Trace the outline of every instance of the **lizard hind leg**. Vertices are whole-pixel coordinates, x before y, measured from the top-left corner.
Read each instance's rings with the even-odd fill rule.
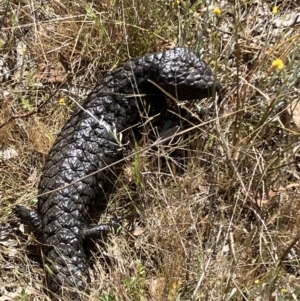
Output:
[[[119,234],[120,231],[122,226],[120,222],[116,217],[112,217],[109,222],[110,223],[97,225],[96,226],[92,226],[88,228],[85,228],[83,233],[85,238],[102,238],[103,236],[107,236],[107,234],[112,233]]]
[[[36,234],[36,235],[41,236],[42,234],[42,222],[41,218],[38,213],[34,210],[29,209],[23,206],[17,205],[13,208],[13,210],[14,214],[18,216],[29,228],[29,230]]]

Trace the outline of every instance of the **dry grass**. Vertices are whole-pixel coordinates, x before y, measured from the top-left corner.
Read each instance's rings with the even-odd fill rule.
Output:
[[[293,1],[280,1],[276,15],[271,12],[275,1],[225,1],[220,5],[221,15],[217,18],[212,10],[217,4],[206,7],[203,1],[182,1],[180,8],[167,1],[104,0],[98,5],[86,0],[49,2],[5,0],[0,5],[0,76],[2,81],[0,95],[0,148],[13,149],[18,155],[0,162],[1,199],[0,218],[0,300],[43,300],[46,296],[43,291],[45,274],[42,267],[38,244],[33,235],[23,235],[23,227],[10,211],[16,203],[34,207],[36,202],[37,185],[46,156],[57,134],[75,106],[71,99],[80,100],[111,68],[130,57],[183,44],[203,53],[203,58],[212,66],[227,91],[220,109],[209,99],[198,104],[208,109],[206,123],[182,136],[182,141],[176,146],[149,149],[149,141],[143,139],[136,148],[139,152],[126,160],[114,191],[110,196],[107,212],[122,217],[125,227],[119,236],[111,236],[104,248],[98,240],[90,258],[92,282],[90,300],[113,301],[210,300],[300,300],[299,257],[300,253],[299,232],[300,201],[299,162],[299,126],[300,110],[297,104],[299,97],[299,35],[295,14],[299,9]],[[272,62],[280,57],[285,65],[282,71],[272,67]],[[62,98],[67,105],[58,105]],[[295,105],[294,110],[288,109],[290,104]]]

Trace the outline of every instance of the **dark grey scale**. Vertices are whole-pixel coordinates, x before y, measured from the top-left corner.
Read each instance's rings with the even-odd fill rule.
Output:
[[[119,226],[118,221],[112,220],[110,224],[98,225],[91,225],[90,215],[95,209],[97,205],[105,203],[104,193],[106,193],[109,181],[113,176],[109,169],[93,174],[96,171],[102,169],[123,157],[122,150],[102,122],[105,122],[111,131],[122,132],[141,121],[138,108],[142,109],[140,98],[135,93],[146,94],[144,98],[146,105],[151,107],[150,114],[163,116],[166,110],[166,99],[164,93],[148,81],[150,79],[159,85],[174,97],[180,100],[192,100],[211,96],[222,89],[221,85],[216,81],[210,68],[190,50],[184,47],[178,47],[173,49],[155,53],[149,53],[122,64],[99,83],[82,104],[83,110],[79,108],[73,115],[62,129],[49,153],[47,161],[43,169],[37,193],[45,195],[39,196],[37,212],[25,208],[21,206],[16,206],[15,213],[34,229],[41,238],[45,257],[47,284],[53,298],[61,299],[62,294],[67,295],[73,300],[80,300],[80,295],[73,290],[88,292],[85,281],[89,281],[88,266],[83,248],[84,239],[92,237],[100,237],[112,229],[117,230]],[[124,132],[125,143],[128,138]]]

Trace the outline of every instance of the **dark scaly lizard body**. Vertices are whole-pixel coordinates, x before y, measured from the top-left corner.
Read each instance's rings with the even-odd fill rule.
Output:
[[[146,94],[146,104],[151,104],[151,113],[156,114],[163,111],[166,103],[164,94],[150,83],[149,78],[179,100],[197,99],[211,96],[214,90],[221,91],[221,85],[215,82],[211,69],[190,50],[184,47],[178,47],[164,52],[150,53],[128,61],[112,72],[95,88],[82,105],[73,115],[62,129],[48,156],[47,161],[43,170],[38,192],[43,195],[39,197],[37,212],[17,205],[15,211],[22,219],[35,228],[36,232],[41,234],[44,245],[45,262],[48,288],[54,294],[61,296],[63,287],[86,291],[86,282],[89,278],[87,261],[83,248],[84,239],[93,235],[110,230],[108,225],[89,227],[90,219],[89,213],[96,207],[96,202],[104,191],[111,176],[109,168],[99,172],[95,172],[116,161],[122,157],[122,151],[112,133],[119,133],[134,125],[140,120],[138,107],[141,102],[140,97],[133,94]],[[80,297],[75,291],[66,293],[74,300]]]

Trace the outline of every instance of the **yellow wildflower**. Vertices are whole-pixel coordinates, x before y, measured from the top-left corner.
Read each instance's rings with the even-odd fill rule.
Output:
[[[258,280],[257,278],[254,282],[255,284],[259,284],[260,282],[259,278]]]
[[[221,13],[221,9],[219,7],[215,7],[214,10],[214,12],[215,16],[219,17]]]
[[[287,289],[286,288],[282,288],[281,291],[281,293],[287,293]]]
[[[277,69],[278,70],[282,70],[284,67],[284,65],[281,59],[277,59],[272,62],[272,67]]]
[[[173,0],[172,6],[175,7],[179,6],[181,1],[179,0],[175,0],[174,2]]]
[[[272,12],[274,15],[278,13],[278,8],[279,7],[275,6],[272,8]]]
[[[62,98],[60,99],[59,100],[59,104],[60,106],[64,106],[66,104],[64,99]]]

